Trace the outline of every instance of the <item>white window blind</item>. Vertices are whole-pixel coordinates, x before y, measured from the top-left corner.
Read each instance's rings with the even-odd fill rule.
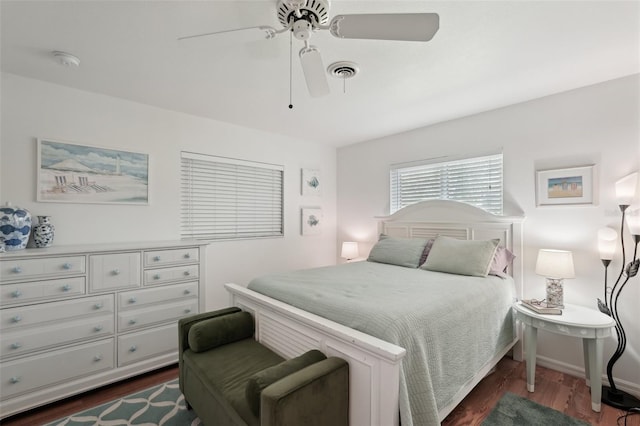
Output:
[[[181,154],[181,238],[189,238],[213,240],[271,237],[283,237],[283,166],[185,152]]]
[[[495,214],[502,214],[503,208],[503,154],[495,154],[486,156],[461,159],[450,161],[409,166],[402,166],[392,167],[390,174],[390,208],[392,213],[417,202],[430,199],[449,199],[465,202],[481,208]]]

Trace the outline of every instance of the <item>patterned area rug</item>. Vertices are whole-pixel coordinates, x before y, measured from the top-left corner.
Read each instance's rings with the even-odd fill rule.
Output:
[[[45,426],[130,426],[202,426],[202,422],[197,417],[193,410],[188,411],[185,405],[184,398],[179,389],[178,379],[157,386],[125,397],[53,422]]]
[[[484,426],[539,426],[543,425],[564,426],[589,426],[589,424],[577,419],[568,416],[558,411],[548,407],[543,406],[532,401],[514,394],[507,392],[498,402],[490,414],[481,425]]]

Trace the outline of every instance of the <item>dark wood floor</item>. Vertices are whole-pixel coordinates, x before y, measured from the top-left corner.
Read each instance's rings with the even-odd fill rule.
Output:
[[[530,399],[543,405],[551,407],[568,415],[598,426],[613,426],[617,424],[624,425],[624,420],[617,421],[623,412],[603,404],[602,413],[591,412],[589,390],[586,386],[584,380],[541,367],[536,368],[536,392],[530,394],[526,390],[525,365],[505,357],[498,365],[496,371],[484,379],[443,422],[441,426],[480,425],[504,393],[508,391]],[[166,368],[73,397],[2,420],[2,426],[31,426],[40,425],[83,410],[164,382],[176,378],[178,373],[177,365]],[[627,418],[627,426],[640,426],[640,415],[634,415]]]

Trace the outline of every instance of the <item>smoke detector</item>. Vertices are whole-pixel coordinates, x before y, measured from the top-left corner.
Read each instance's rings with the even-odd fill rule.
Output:
[[[78,67],[80,63],[80,59],[75,56],[65,52],[59,51],[53,51],[52,54],[54,58],[59,63],[64,66],[69,67],[73,66]]]

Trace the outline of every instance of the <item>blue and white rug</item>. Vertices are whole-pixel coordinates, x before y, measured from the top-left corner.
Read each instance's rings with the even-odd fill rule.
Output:
[[[193,410],[187,410],[183,396],[179,388],[177,379],[163,384],[81,412],[48,424],[47,426],[175,426],[202,426],[202,423]]]

